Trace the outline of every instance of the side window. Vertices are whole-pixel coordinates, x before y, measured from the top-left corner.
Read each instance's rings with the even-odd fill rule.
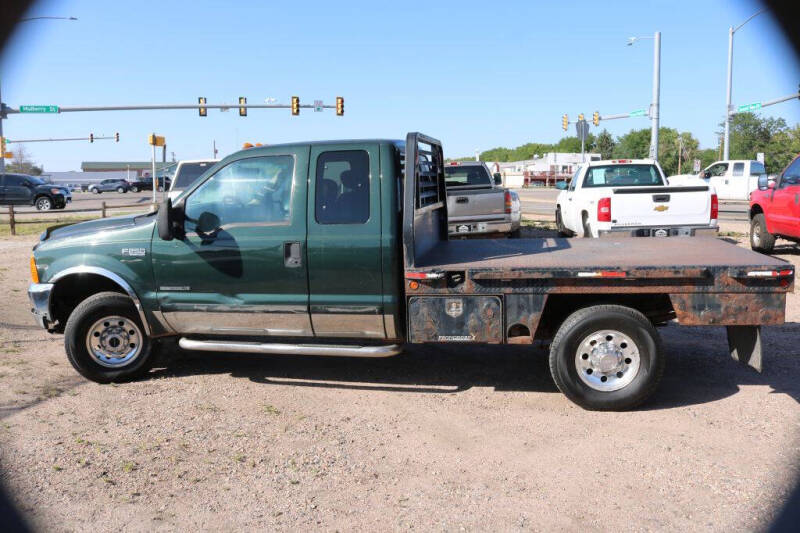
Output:
[[[195,230],[203,217],[205,222],[199,224],[206,232],[206,225],[218,228],[228,225],[246,223],[284,223],[290,220],[290,202],[294,169],[294,157],[287,155],[255,157],[236,161],[222,168],[202,184],[186,199],[185,210],[187,232]]]
[[[711,176],[719,176],[724,175],[728,167],[728,163],[719,163],[709,168],[709,173],[710,171]]]
[[[779,187],[781,188],[791,186],[795,186],[800,185],[800,158],[798,158],[793,161],[785,171],[781,178]]]
[[[331,151],[322,153],[317,157],[315,195],[315,218],[319,224],[364,224],[369,218],[370,213],[369,194],[369,157],[367,151],[357,150],[348,151]]]
[[[581,169],[579,166],[578,168],[572,177],[568,188],[569,191],[574,191],[577,184],[578,179]]]
[[[11,187],[16,186],[23,186],[25,180],[21,176],[11,175],[7,175],[5,179],[5,186]]]
[[[735,176],[743,176],[744,174],[744,165],[743,161],[738,163],[734,163],[732,175]]]

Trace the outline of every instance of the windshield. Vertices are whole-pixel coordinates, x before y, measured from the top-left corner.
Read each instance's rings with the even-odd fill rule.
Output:
[[[187,188],[201,175],[215,164],[214,162],[199,162],[197,163],[185,163],[181,164],[177,174],[174,179],[174,189],[183,189]]]
[[[27,176],[28,181],[29,181],[35,185],[43,185],[48,183],[42,179],[38,177],[31,176]]]
[[[480,187],[492,186],[492,180],[487,170],[481,165],[470,165],[468,166],[449,166],[445,167],[445,182],[447,187],[479,186]]]
[[[656,166],[651,164],[634,164],[632,165],[618,165],[596,166],[590,167],[583,184],[583,187],[614,187],[637,186],[655,186],[664,185],[663,180]]]

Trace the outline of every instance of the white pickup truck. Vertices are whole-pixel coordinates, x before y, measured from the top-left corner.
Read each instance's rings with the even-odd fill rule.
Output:
[[[555,217],[558,230],[562,236],[581,235],[585,237],[622,236],[662,237],[675,236],[717,235],[718,201],[712,186],[696,178],[683,180],[680,185],[669,185],[658,162],[642,159],[621,159],[588,162],[580,166],[566,189],[558,195]]]
[[[733,200],[748,201],[750,192],[758,189],[758,177],[767,173],[764,164],[755,160],[724,160],[712,163],[698,174],[687,174],[672,176],[668,178],[671,184],[684,183],[686,179],[699,178],[713,186],[720,200]]]

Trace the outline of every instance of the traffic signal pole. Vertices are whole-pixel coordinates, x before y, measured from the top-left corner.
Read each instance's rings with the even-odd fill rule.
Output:
[[[660,84],[660,68],[661,46],[661,32],[655,32],[654,39],[654,62],[652,100],[650,112],[651,122],[651,138],[650,157],[657,162],[658,158],[659,130]]]
[[[253,109],[292,109],[291,105],[285,104],[201,104],[164,104],[142,105],[120,106],[58,106],[57,113],[105,111],[160,110],[197,109],[205,108],[210,109],[229,109],[233,107]],[[20,114],[19,108],[7,107],[5,109],[7,114]],[[303,108],[314,108],[314,104],[301,104],[296,107]],[[322,105],[323,108],[335,109],[336,105]]]
[[[11,140],[6,140],[6,144],[17,143],[47,142],[70,141],[87,141],[91,139],[88,137],[76,137],[72,138],[57,138],[35,139]],[[117,140],[117,136],[106,136],[104,137],[94,136],[92,141],[103,140]]]

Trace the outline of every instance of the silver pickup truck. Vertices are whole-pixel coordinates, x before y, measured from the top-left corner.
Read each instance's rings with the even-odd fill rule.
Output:
[[[520,226],[520,206],[518,197],[514,192],[503,188],[499,175],[493,178],[485,164],[479,161],[469,162],[451,162],[445,169],[445,180],[447,191],[448,219],[448,231],[450,235],[503,234],[514,236],[518,234]]]

